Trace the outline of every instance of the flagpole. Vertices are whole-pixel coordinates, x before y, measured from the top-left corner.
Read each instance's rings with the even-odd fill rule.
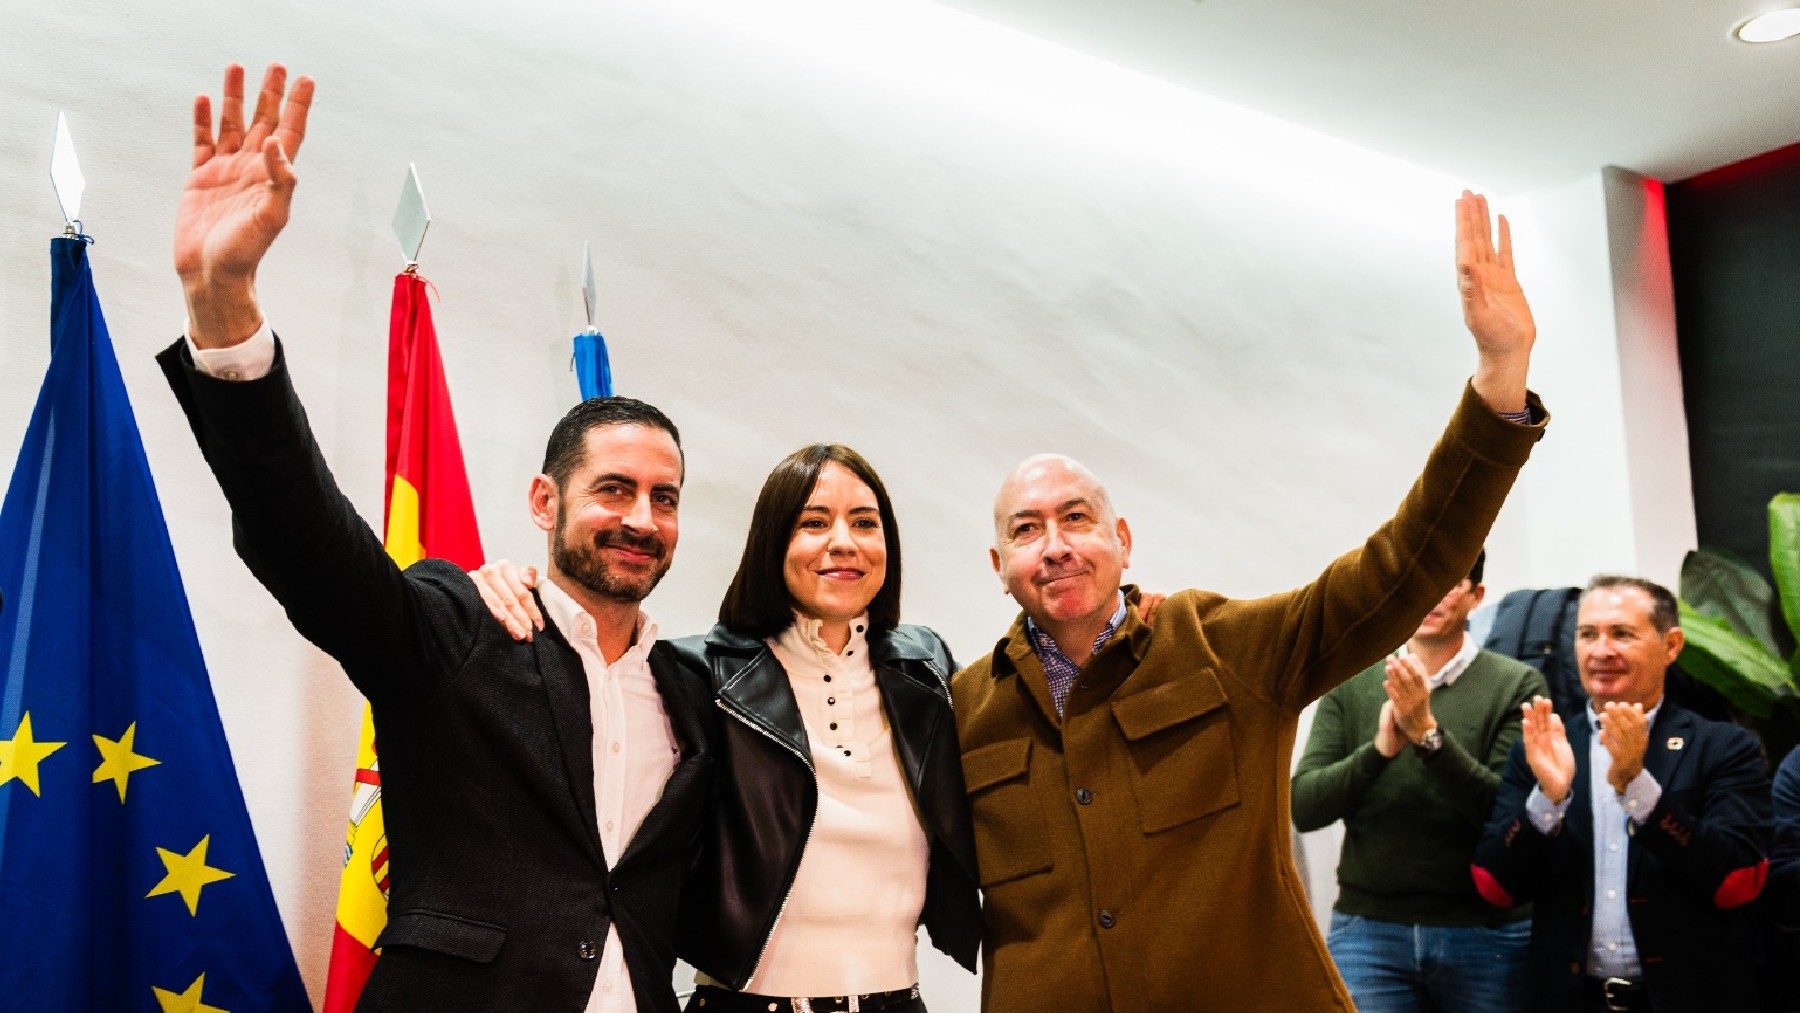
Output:
[[[395,277],[389,324],[383,543],[390,557],[402,569],[427,556],[447,559],[468,570],[481,565],[483,558],[472,503],[424,279],[419,270],[419,253],[431,220],[415,166],[409,165],[393,224],[405,266]],[[323,1007],[324,1013],[349,1013],[379,960],[373,947],[387,921],[387,893],[391,877],[382,796],[382,778],[370,709],[364,707]]]
[[[613,396],[613,388],[609,356],[605,339],[596,325],[597,294],[591,252],[591,243],[583,241],[583,300],[587,323],[585,330],[573,339],[572,362],[575,370],[582,399]]]

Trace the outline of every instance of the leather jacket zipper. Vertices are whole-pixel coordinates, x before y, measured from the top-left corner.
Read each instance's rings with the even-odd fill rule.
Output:
[[[953,711],[954,707],[953,696],[945,676],[931,659],[924,659],[923,663],[927,668],[937,679],[943,691],[946,706]]]

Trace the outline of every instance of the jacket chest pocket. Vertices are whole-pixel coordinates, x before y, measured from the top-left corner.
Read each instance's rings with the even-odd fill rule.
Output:
[[[963,772],[972,813],[980,885],[984,888],[1052,868],[1046,824],[1029,782],[1032,739],[1023,738],[999,742],[976,748],[962,755]]]
[[[1239,793],[1228,702],[1220,686],[1208,670],[1113,702],[1113,715],[1123,735],[1143,832],[1155,834],[1239,804]]]

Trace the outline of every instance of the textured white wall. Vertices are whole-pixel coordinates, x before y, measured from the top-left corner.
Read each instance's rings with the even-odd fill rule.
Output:
[[[678,564],[648,605],[669,634],[703,630],[735,562],[752,498],[768,466],[805,441],[844,441],[864,451],[894,489],[906,542],[907,619],[935,625],[965,659],[986,651],[1014,614],[985,561],[992,490],[1015,459],[1046,448],[1073,453],[1100,471],[1137,535],[1136,580],[1160,590],[1196,584],[1249,595],[1296,585],[1386,517],[1425,454],[1473,361],[1452,288],[1450,210],[1458,182],[1214,103],[923,3],[677,2],[392,5],[328,1],[250,6],[195,0],[149,5],[67,0],[0,7],[0,453],[15,452],[47,359],[47,239],[61,229],[44,173],[56,110],[67,109],[91,187],[84,211],[97,275],[275,891],[315,999],[322,988],[359,702],[332,663],[302,641],[229,549],[227,513],[150,359],[183,326],[167,236],[187,163],[191,96],[216,89],[223,63],[280,60],[320,81],[293,222],[265,265],[260,287],[329,460],[367,518],[379,517],[387,299],[400,259],[388,225],[408,161],[417,163],[435,219],[423,256],[488,552],[537,561],[544,543],[522,508],[550,424],[576,397],[567,340],[580,327],[580,243],[591,239],[619,389],[661,405],[683,428],[691,470]],[[1565,519],[1510,506],[1495,535],[1496,572],[1528,584],[1547,566],[1532,546]],[[1571,277],[1521,253],[1528,290],[1574,319],[1610,304],[1603,271]],[[1583,365],[1538,374],[1559,421],[1549,447],[1582,434]],[[975,1009],[976,981],[931,954],[924,971],[935,1009]],[[1549,361],[1611,337],[1544,329]],[[1604,252],[1603,219],[1543,217]],[[1617,448],[1617,426],[1595,424],[1593,452]],[[1332,884],[1330,860],[1314,863],[1315,881]]]

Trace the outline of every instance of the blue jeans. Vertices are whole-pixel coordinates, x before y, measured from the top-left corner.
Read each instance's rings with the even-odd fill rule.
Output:
[[[1333,911],[1327,945],[1360,1013],[1518,1013],[1526,1008],[1527,972],[1526,960],[1530,929],[1529,919],[1494,928],[1421,926],[1375,920]]]

